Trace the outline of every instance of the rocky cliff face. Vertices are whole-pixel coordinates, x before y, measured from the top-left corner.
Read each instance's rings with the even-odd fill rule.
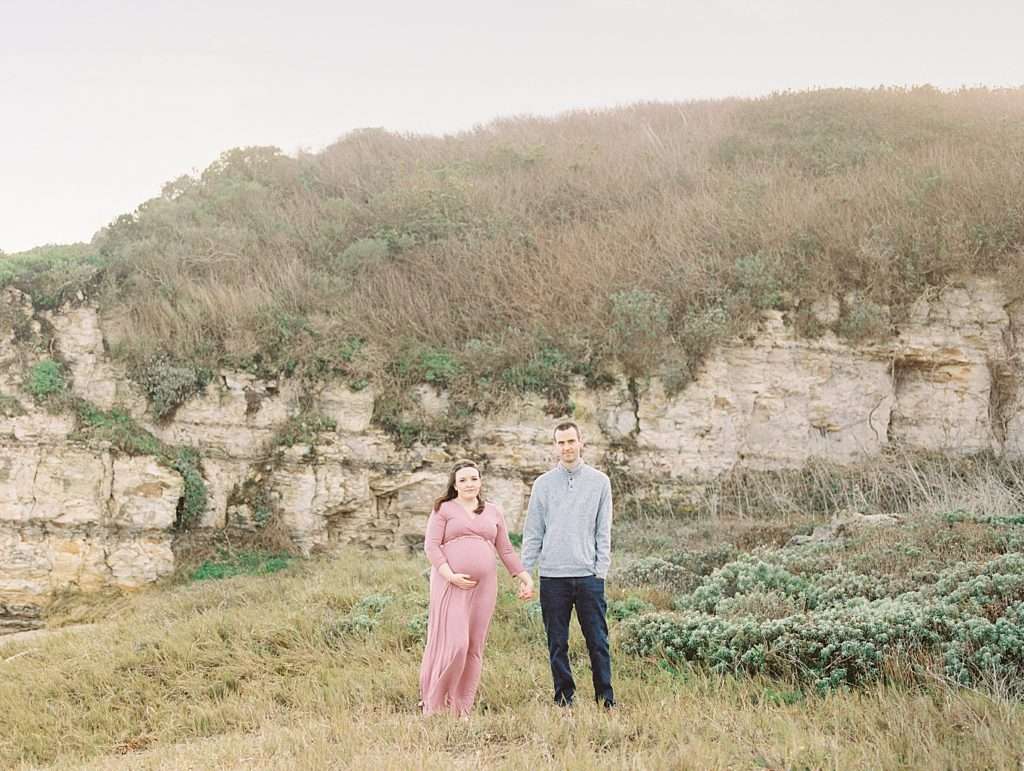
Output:
[[[104,410],[118,406],[165,442],[197,448],[209,494],[199,528],[257,528],[274,511],[302,551],[351,542],[382,549],[418,547],[432,498],[443,489],[447,467],[454,458],[468,456],[484,461],[489,496],[503,506],[513,528],[520,525],[532,477],[550,466],[549,432],[552,422],[540,398],[521,398],[499,414],[477,422],[461,444],[403,449],[371,424],[374,393],[328,382],[312,395],[316,411],[334,422],[336,430],[317,432],[308,442],[269,453],[276,431],[298,412],[298,386],[225,371],[203,393],[182,406],[168,424],[151,420],[144,400],[105,351],[115,322],[85,303],[50,313],[35,313],[24,294],[7,289],[0,310],[0,632],[34,625],[49,597],[64,588],[134,587],[159,578],[174,569],[173,530],[183,492],[182,476],[148,456],[129,457],[76,436],[73,417],[39,409],[24,389],[23,374],[34,360],[57,354],[71,371],[73,392]],[[781,312],[765,313],[756,331],[713,352],[692,384],[674,396],[656,379],[632,390],[624,382],[600,392],[573,387],[574,417],[584,429],[590,459],[658,483],[696,484],[738,467],[773,469],[797,467],[814,457],[851,464],[893,445],[955,453],[989,450],[1018,457],[1024,450],[1024,306],[1009,304],[993,281],[971,280],[921,298],[907,323],[886,343],[853,347],[829,333],[816,339],[797,338]],[[444,409],[444,397],[426,390],[421,395],[424,409]],[[820,302],[817,312],[827,322],[838,301]]]

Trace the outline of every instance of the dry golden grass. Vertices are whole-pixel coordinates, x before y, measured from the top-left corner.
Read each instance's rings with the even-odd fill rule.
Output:
[[[930,514],[960,510],[989,516],[1014,516],[1024,509],[1024,462],[986,453],[959,457],[934,453],[914,452],[895,447],[885,454],[848,466],[813,460],[798,469],[767,472],[738,469],[710,483],[699,492],[694,509],[704,516],[743,516],[776,521],[781,517],[800,516],[825,519],[845,509],[867,513],[913,513]]]
[[[429,768],[455,764],[489,768],[1016,768],[1024,756],[1024,709],[1016,702],[942,684],[908,687],[880,684],[821,697],[776,680],[712,676],[699,670],[673,670],[617,652],[617,634],[613,625],[615,679],[620,708],[608,715],[582,699],[570,713],[549,704],[549,675],[541,625],[512,596],[510,583],[504,584],[485,659],[484,679],[475,712],[468,724],[444,717],[424,720],[415,710],[420,644],[406,624],[427,601],[421,561],[347,550],[336,557],[300,564],[282,573],[145,590],[116,607],[116,616],[90,628],[0,647],[0,766],[14,768],[166,769],[317,768]],[[338,624],[362,597],[392,595],[372,633],[340,632]],[[583,698],[590,687],[582,641],[574,629],[571,648]],[[612,583],[611,597],[625,596]]]
[[[352,337],[362,338],[391,362],[410,341],[463,355],[470,339],[484,340],[519,363],[544,340],[554,341],[575,359],[616,359],[612,295],[623,290],[651,293],[669,314],[660,348],[684,350],[691,360],[724,335],[742,328],[758,307],[783,307],[798,315],[818,295],[856,291],[896,318],[923,288],[963,274],[1004,272],[1016,293],[1024,233],[1024,90],[973,89],[949,93],[919,88],[786,93],[761,99],[677,104],[640,104],[622,109],[500,120],[472,131],[441,138],[366,131],[352,133],[319,153],[289,158],[265,148],[231,151],[198,178],[183,178],[105,231],[96,243],[110,267],[108,303],[127,305],[135,332],[122,351],[136,357],[163,348],[186,360],[288,369],[337,363],[336,349]],[[886,332],[891,316],[859,321],[849,305],[837,329],[854,337]],[[668,359],[660,363],[671,370],[693,365]]]

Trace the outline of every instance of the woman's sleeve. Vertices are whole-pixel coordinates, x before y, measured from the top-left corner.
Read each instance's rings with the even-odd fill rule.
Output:
[[[435,568],[439,568],[447,562],[441,548],[445,532],[445,518],[440,510],[434,510],[428,520],[424,543],[424,550],[429,561]]]
[[[524,571],[525,569],[510,540],[506,523],[503,512],[500,508],[496,507],[497,519],[498,524],[495,542],[496,551],[509,573],[514,576]]]

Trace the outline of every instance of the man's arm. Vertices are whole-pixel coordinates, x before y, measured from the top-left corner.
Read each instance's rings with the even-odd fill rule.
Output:
[[[545,509],[536,480],[531,491],[523,534],[521,556],[522,562],[526,570],[531,571],[538,561],[541,554],[545,529]]]
[[[606,577],[610,567],[611,555],[612,496],[610,483],[606,478],[604,488],[600,498],[596,520],[595,533],[596,556],[595,563],[595,574],[602,579]]]

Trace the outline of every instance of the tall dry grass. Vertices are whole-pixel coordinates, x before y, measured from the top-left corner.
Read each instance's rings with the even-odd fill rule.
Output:
[[[839,466],[820,461],[810,461],[801,469],[770,472],[737,469],[701,489],[697,513],[717,517],[721,515],[773,519],[796,513],[822,521],[846,509],[865,513],[934,514],[961,511],[986,516],[1015,516],[1024,510],[1024,463],[988,454],[965,457],[895,450],[891,453],[866,460],[854,466]]]
[[[738,468],[707,482],[656,488],[649,479],[633,478],[627,472],[613,470],[612,477],[616,493],[617,516],[628,521],[660,523],[664,518],[713,522],[720,518],[746,520],[760,527],[767,523],[804,525],[823,522],[846,510],[869,514],[928,515],[970,512],[977,516],[1014,517],[1024,510],[1024,462],[988,453],[960,456],[892,448],[889,452],[846,466],[814,458],[795,469],[765,470]]]
[[[701,669],[683,669],[621,654],[616,625],[611,630],[619,709],[608,715],[587,702],[586,652],[577,629],[572,633],[571,650],[582,698],[571,713],[549,704],[550,679],[540,619],[512,597],[510,584],[504,584],[487,648],[482,686],[476,709],[468,724],[444,717],[424,720],[415,709],[421,642],[409,624],[427,602],[420,560],[346,550],[333,559],[301,564],[270,577],[248,577],[147,590],[118,605],[116,616],[94,626],[0,648],[0,764],[6,768],[433,768],[446,763],[505,768],[1012,768],[1024,757],[1024,712],[1018,703],[997,694],[954,688],[945,683],[879,684],[823,697],[788,681],[712,675]],[[373,630],[343,624],[366,597],[391,595]],[[654,591],[630,590],[658,604],[668,600]],[[626,591],[611,581],[611,598],[621,598]],[[736,536],[720,521],[718,539]]]
[[[518,361],[545,341],[563,343],[576,358],[616,359],[612,295],[623,290],[646,292],[665,308],[670,322],[658,347],[684,350],[686,360],[661,363],[684,369],[718,338],[742,327],[761,306],[799,310],[822,294],[856,292],[896,318],[924,287],[964,274],[1018,269],[1024,244],[1024,90],[969,89],[950,93],[918,88],[785,93],[755,100],[637,105],[621,109],[499,120],[469,132],[444,137],[402,136],[375,130],[354,132],[320,152],[289,158],[268,147],[231,151],[197,178],[184,177],[101,233],[96,243],[111,266],[108,302],[127,306],[135,325],[121,352],[140,357],[162,348],[185,360],[291,369],[330,365],[334,350],[359,337],[377,357],[363,369],[378,370],[412,341],[461,354],[472,340],[482,340]]]

